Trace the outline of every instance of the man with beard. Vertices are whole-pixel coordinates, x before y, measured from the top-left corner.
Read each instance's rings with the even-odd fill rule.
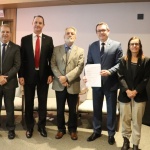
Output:
[[[84,65],[84,49],[80,48],[75,45],[74,44],[76,37],[76,29],[73,27],[70,27],[66,28],[64,37],[65,43],[64,45],[61,45],[54,48],[54,50],[51,61],[51,67],[54,75],[54,79],[52,88],[56,91],[57,111],[57,121],[58,131],[55,137],[57,139],[61,139],[66,132],[65,121],[64,115],[65,107],[66,100],[67,100],[69,111],[68,130],[70,134],[72,140],[77,140],[78,136],[77,135],[77,114],[76,110],[78,99],[78,95],[80,91],[80,75],[82,72]]]

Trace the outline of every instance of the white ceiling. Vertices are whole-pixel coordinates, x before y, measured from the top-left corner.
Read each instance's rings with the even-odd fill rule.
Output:
[[[135,2],[150,2],[150,0],[0,0],[0,9],[11,8],[22,8],[33,7],[50,6],[67,5],[72,5],[87,4],[91,4],[108,3],[118,3]]]

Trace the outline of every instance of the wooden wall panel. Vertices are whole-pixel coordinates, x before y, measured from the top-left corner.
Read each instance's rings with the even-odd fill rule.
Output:
[[[10,25],[12,34],[11,39],[13,42],[16,42],[16,25],[17,13],[17,9],[4,9],[4,17],[2,18],[0,18],[1,23],[3,20],[4,23],[8,23]]]

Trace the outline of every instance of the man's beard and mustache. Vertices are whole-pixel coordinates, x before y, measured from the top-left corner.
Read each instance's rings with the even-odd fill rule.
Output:
[[[73,43],[75,41],[71,38],[65,38],[65,43]]]

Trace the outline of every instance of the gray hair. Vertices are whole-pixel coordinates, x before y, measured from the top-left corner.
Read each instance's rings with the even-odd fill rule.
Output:
[[[65,29],[65,33],[68,29],[73,29],[76,35],[77,33],[77,29],[75,27],[71,26],[72,27],[68,27]]]

